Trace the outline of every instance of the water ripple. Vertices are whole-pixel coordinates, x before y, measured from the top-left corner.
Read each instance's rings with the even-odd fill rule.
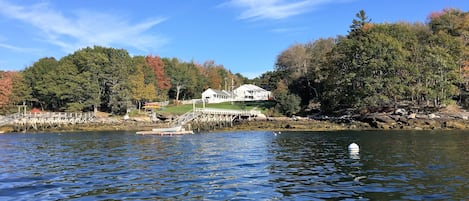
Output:
[[[212,133],[173,137],[141,136],[123,132],[104,132],[100,133],[42,134],[0,134],[0,200],[113,200],[144,200],[148,199],[167,200],[327,200],[456,200],[469,199],[466,188],[469,181],[467,157],[469,152],[469,144],[465,133],[455,133],[436,135],[421,133],[352,132],[285,132],[275,137],[271,132],[242,132]],[[346,148],[350,142],[360,143],[361,152],[351,156]]]

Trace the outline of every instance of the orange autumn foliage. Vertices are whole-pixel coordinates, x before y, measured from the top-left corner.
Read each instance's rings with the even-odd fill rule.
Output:
[[[9,97],[10,97],[12,91],[13,85],[13,80],[17,72],[14,72],[8,71],[6,72],[0,72],[0,108],[4,105],[6,105],[10,103]]]
[[[368,32],[373,26],[373,24],[371,23],[365,23],[362,28],[361,28],[363,32]]]
[[[165,67],[164,63],[160,57],[158,56],[154,56],[150,55],[146,57],[146,61],[152,68],[156,78],[157,82],[157,86],[158,90],[168,90],[172,87],[171,86],[170,78],[166,76],[165,71]]]

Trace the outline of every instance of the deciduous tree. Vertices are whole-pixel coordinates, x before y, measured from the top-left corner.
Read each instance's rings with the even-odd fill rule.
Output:
[[[0,71],[0,109],[7,106],[11,102],[10,98],[12,91],[13,85],[13,81],[16,73],[14,72],[8,72]]]
[[[165,63],[163,61],[160,57],[150,55],[146,57],[146,62],[153,70],[153,75],[154,73],[156,79],[155,80],[156,93],[159,100],[166,100],[168,91],[171,87],[171,80],[166,73],[165,67]]]

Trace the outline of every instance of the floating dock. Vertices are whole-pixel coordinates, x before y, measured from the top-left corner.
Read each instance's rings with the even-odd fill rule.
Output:
[[[139,131],[135,133],[137,134],[146,135],[159,135],[164,136],[181,135],[192,134],[195,132],[191,131],[159,131]]]
[[[136,134],[147,135],[159,135],[163,136],[164,134],[165,136],[180,135],[193,134],[193,131],[187,131],[183,128],[180,125],[179,127],[167,128],[161,128],[153,129],[150,131],[140,131],[136,132]]]

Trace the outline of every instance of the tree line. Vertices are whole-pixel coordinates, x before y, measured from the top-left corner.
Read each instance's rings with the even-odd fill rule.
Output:
[[[409,23],[405,22],[391,23],[373,23],[363,10],[357,13],[353,20],[347,35],[328,38],[323,38],[304,44],[294,44],[278,55],[274,71],[265,73],[255,80],[263,87],[269,89],[278,89],[285,85],[289,89],[282,92],[283,96],[297,97],[298,101],[299,107],[292,107],[288,113],[292,114],[301,111],[319,110],[328,113],[336,113],[343,114],[347,112],[374,111],[403,106],[409,106],[422,109],[428,107],[438,108],[445,105],[454,104],[467,105],[468,100],[465,94],[468,90],[469,70],[469,13],[456,9],[444,9],[443,11],[431,13],[426,23]]]
[[[141,107],[144,102],[173,100],[178,101],[184,99],[200,98],[202,91],[208,88],[219,89],[227,89],[232,80],[237,84],[243,84],[247,79],[241,75],[232,73],[221,65],[217,64],[213,61],[207,61],[202,64],[182,61],[176,58],[161,58],[157,56],[130,56],[126,50],[96,46],[81,49],[58,60],[52,57],[42,58],[37,61],[31,66],[20,72],[0,72],[0,85],[4,85],[0,91],[0,106],[4,110],[15,110],[18,104],[24,104],[31,107],[35,107],[50,111],[102,111],[117,114],[123,114],[130,108],[134,106]]]
[[[232,79],[238,85],[245,83],[253,83],[273,92],[276,101],[275,110],[288,116],[301,112],[306,114],[316,112],[343,114],[353,112],[374,111],[405,106],[422,109],[428,107],[438,108],[450,104],[469,105],[467,93],[469,89],[469,13],[456,9],[445,9],[439,12],[431,13],[425,23],[373,23],[363,10],[358,12],[353,20],[347,35],[320,39],[303,44],[294,44],[279,54],[273,71],[266,72],[251,81],[240,74],[234,74],[212,60],[201,64],[182,61],[176,58],[161,58],[157,56],[130,56],[126,50],[95,46],[82,49],[60,59],[50,58],[42,58],[23,71],[15,73],[7,72],[0,72],[0,107],[8,105],[24,104],[52,111],[102,111],[122,114],[132,105],[139,107],[146,101],[156,101],[200,98],[202,91],[208,88],[219,89],[230,89]]]

